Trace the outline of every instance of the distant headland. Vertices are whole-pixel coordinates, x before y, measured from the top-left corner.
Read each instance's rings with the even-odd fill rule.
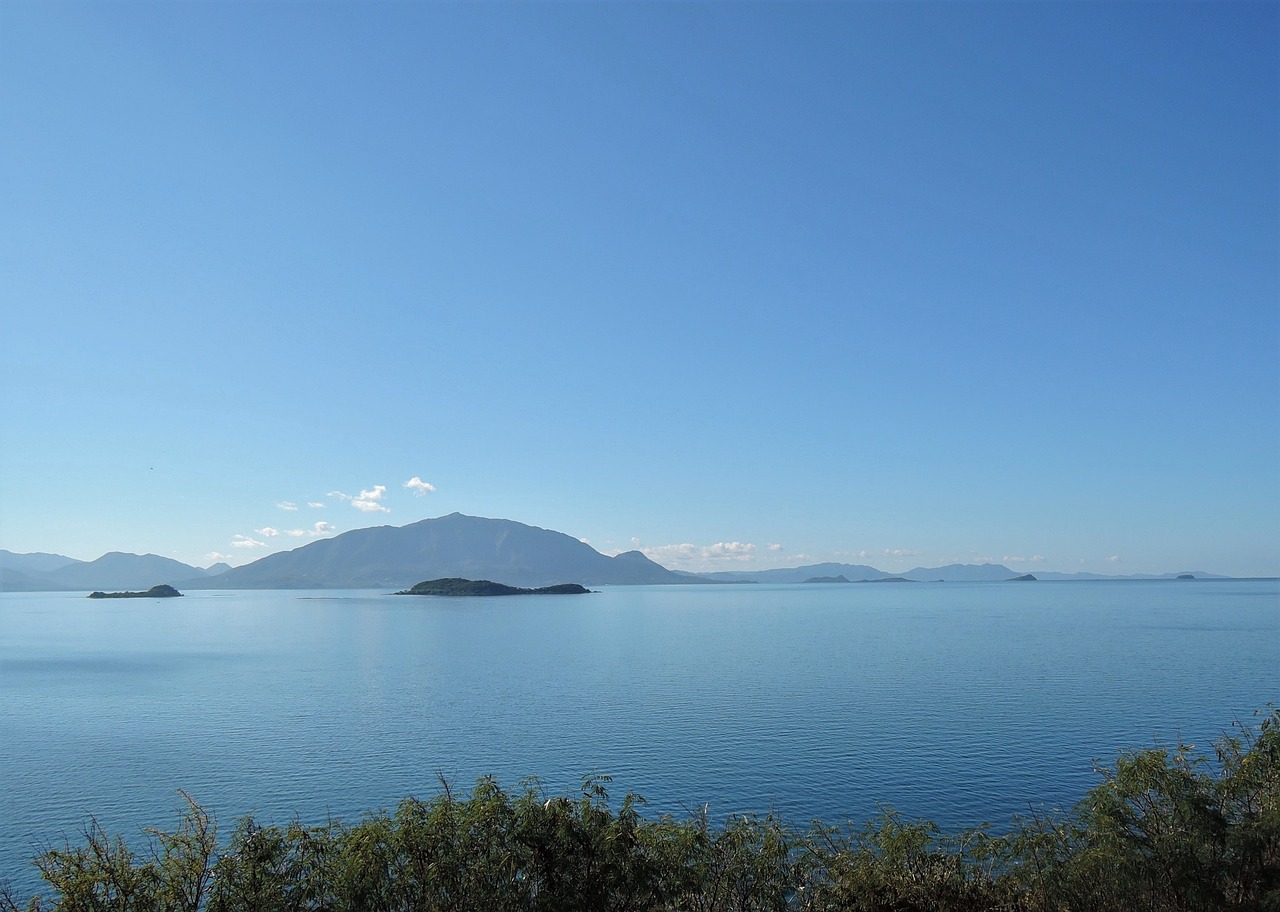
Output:
[[[809,578],[802,581],[806,583],[831,584],[847,584],[853,582],[843,575],[835,576],[818,576]],[[857,581],[859,583],[911,582],[903,577],[879,577],[872,579],[864,578]]]
[[[146,591],[133,591],[111,592],[95,591],[89,594],[88,598],[99,599],[122,598],[163,598],[182,597],[182,593],[170,585],[162,584],[153,587]]]
[[[521,588],[485,580],[473,580],[458,578],[442,578],[418,583],[409,589],[393,593],[397,595],[417,595],[463,597],[486,596],[531,595],[588,594],[590,590],[578,584],[571,583],[554,585],[536,588]]]

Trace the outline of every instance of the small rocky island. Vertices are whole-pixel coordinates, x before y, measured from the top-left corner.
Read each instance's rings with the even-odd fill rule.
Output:
[[[851,582],[843,574],[835,576],[818,576],[809,578],[803,581],[806,583],[816,583],[820,584],[827,583],[837,583],[842,584]]]
[[[394,593],[398,595],[416,595],[461,597],[480,596],[537,595],[588,594],[590,590],[578,584],[562,584],[530,589],[510,586],[486,580],[471,580],[459,578],[442,578],[418,583],[409,589]]]
[[[1028,573],[1015,577],[1009,579],[1008,581],[1026,582],[1027,581],[1038,581],[1036,577],[1032,574]]]
[[[89,594],[87,598],[100,599],[123,598],[163,598],[182,597],[183,594],[171,586],[163,584],[153,587],[145,592],[129,591],[107,593],[102,591],[95,591]]]

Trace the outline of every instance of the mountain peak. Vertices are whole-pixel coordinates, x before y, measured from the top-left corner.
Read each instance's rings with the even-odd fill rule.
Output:
[[[538,588],[571,579],[589,585],[672,583],[684,580],[635,551],[621,561],[605,556],[573,536],[511,520],[470,516],[458,512],[401,526],[384,526],[353,530],[285,552],[276,553],[216,576],[182,581],[186,588],[405,588],[421,580],[444,578],[485,579],[511,586]]]

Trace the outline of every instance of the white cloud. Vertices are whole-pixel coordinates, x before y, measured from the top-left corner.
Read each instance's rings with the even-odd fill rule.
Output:
[[[335,491],[329,492],[327,496],[336,497],[348,502],[355,508],[363,512],[390,512],[389,508],[380,503],[386,492],[386,485],[375,485],[372,489],[362,490],[358,496],[354,496]]]
[[[754,544],[734,541],[702,546],[687,543],[666,545],[654,547],[640,547],[641,552],[659,564],[672,568],[689,570],[708,569],[727,563],[737,563],[752,560],[758,549]],[[633,544],[639,544],[638,540],[633,539]]]
[[[307,506],[310,508],[324,508],[325,504],[321,502],[316,502],[308,502]]]
[[[434,492],[436,489],[434,485],[424,481],[419,476],[415,476],[403,484],[403,486],[413,491],[416,496],[422,496],[426,494]]]
[[[231,543],[231,547],[244,549],[263,548],[268,546],[266,542],[260,541],[241,535],[235,535]]]
[[[718,558],[723,557],[736,558],[749,556],[757,550],[757,546],[749,543],[735,542],[717,543],[708,547],[709,553]]]
[[[274,528],[268,527],[264,527],[264,528],[256,530],[256,533],[268,538],[277,536],[281,533]]]
[[[287,530],[286,534],[293,537],[318,537],[331,534],[337,530],[332,524],[325,521],[320,521],[315,523],[311,529],[299,529]]]
[[[379,503],[385,494],[387,488],[383,485],[375,485],[371,490],[362,490],[359,497],[352,500],[352,506],[364,512],[390,512],[388,508]]]
[[[854,552],[837,552],[837,556],[847,556],[862,559],[897,558],[915,556],[921,553],[913,549],[889,548],[885,548],[877,550],[861,550]]]
[[[1115,563],[1121,562],[1122,558],[1118,555],[1113,555],[1108,557],[1107,556],[1107,561]]]
[[[205,559],[212,563],[223,562],[229,560],[232,556],[216,551],[212,551],[205,554]]]
[[[785,550],[784,546],[780,544],[776,543],[771,543],[767,545],[768,550],[772,552],[779,552]]]
[[[298,510],[297,504],[286,501],[276,502],[276,507],[285,511],[294,511]]]
[[[1003,556],[1002,563],[1026,563],[1030,562],[1034,563],[1043,562],[1046,558],[1040,555],[1034,555],[1029,557],[1015,556]]]

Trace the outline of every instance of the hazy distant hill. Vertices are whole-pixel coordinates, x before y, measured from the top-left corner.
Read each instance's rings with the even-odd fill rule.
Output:
[[[1198,579],[1229,579],[1230,577],[1199,571],[1180,571],[1172,573],[1156,574],[1135,574],[1123,576],[1115,576],[1081,572],[1067,573],[1036,570],[1035,574],[1039,580],[1109,580],[1121,579],[1128,580],[1165,580],[1172,579],[1189,574]]]
[[[0,591],[18,592],[45,591],[55,587],[50,586],[47,580],[18,570],[0,566]]]
[[[697,573],[667,570],[636,550],[608,557],[569,535],[508,520],[474,517],[456,513],[399,527],[385,526],[355,530],[233,569],[222,563],[203,569],[152,554],[142,555],[113,552],[88,562],[56,554],[0,552],[0,591],[142,590],[163,583],[183,589],[234,588],[403,588],[423,579],[453,577],[486,579],[529,588],[573,581],[585,585],[699,583],[718,582],[801,583],[811,578],[843,576],[853,582],[899,576],[915,581],[1000,581],[1019,575],[1001,564],[956,564],[892,574],[870,566],[830,562],[783,569]],[[1113,576],[1035,571],[1039,580],[1173,579],[1178,573]],[[1190,570],[1197,579],[1225,579],[1220,575]]]
[[[23,574],[38,574],[51,572],[75,564],[83,562],[62,555],[38,552],[24,554],[20,554],[0,549],[0,570],[10,570],[17,571]]]
[[[852,581],[881,578],[889,575],[871,566],[829,562],[791,568],[786,568],[757,571],[721,571],[695,574],[703,579],[722,582],[793,583],[801,583],[815,577],[832,577],[843,576]]]
[[[24,554],[20,554],[0,549],[0,591],[42,591],[57,587],[51,584],[44,574],[80,562],[66,556],[39,552]]]
[[[181,562],[152,554],[142,555],[112,552],[92,561],[87,562],[52,554],[17,554],[0,551],[0,591],[144,590],[156,585],[205,575],[205,571]]]
[[[906,573],[889,573],[870,566],[838,563],[821,563],[794,568],[759,571],[728,571],[700,574],[702,578],[714,581],[735,581],[767,583],[799,583],[815,577],[830,577],[843,576],[851,581],[872,580],[899,577],[914,581],[992,581],[1009,579],[1017,574],[1006,567],[996,564],[967,565],[955,564],[934,568],[916,568]]]
[[[693,574],[704,580],[721,582],[798,583],[816,577],[846,577],[849,581],[874,580],[897,576],[913,581],[983,582],[1008,580],[1022,574],[1001,564],[952,564],[936,567],[918,567],[904,573],[891,573],[869,566],[838,563],[823,563],[791,568],[757,571],[727,571]],[[1067,580],[1174,579],[1179,573],[1151,574],[1137,574],[1126,576],[1107,575],[1092,573],[1065,573],[1036,570],[1034,575],[1040,580]],[[1199,579],[1224,579],[1229,577],[1198,571],[1179,571],[1192,574]]]
[[[952,564],[934,568],[918,567],[899,575],[914,581],[932,581],[936,580],[953,581],[996,581],[1007,580],[1020,574],[1000,564],[985,563],[983,564]]]
[[[203,574],[202,570],[172,559],[152,554],[141,555],[111,552],[91,562],[80,562],[44,575],[50,580],[57,583],[59,589],[144,590],[152,586]]]
[[[474,517],[456,513],[399,527],[385,526],[354,530],[286,552],[277,553],[219,575],[182,581],[180,588],[405,588],[425,579],[452,577],[490,580],[520,587],[538,587],[568,582],[587,585],[689,582],[635,551],[608,557],[569,535],[508,520]]]

